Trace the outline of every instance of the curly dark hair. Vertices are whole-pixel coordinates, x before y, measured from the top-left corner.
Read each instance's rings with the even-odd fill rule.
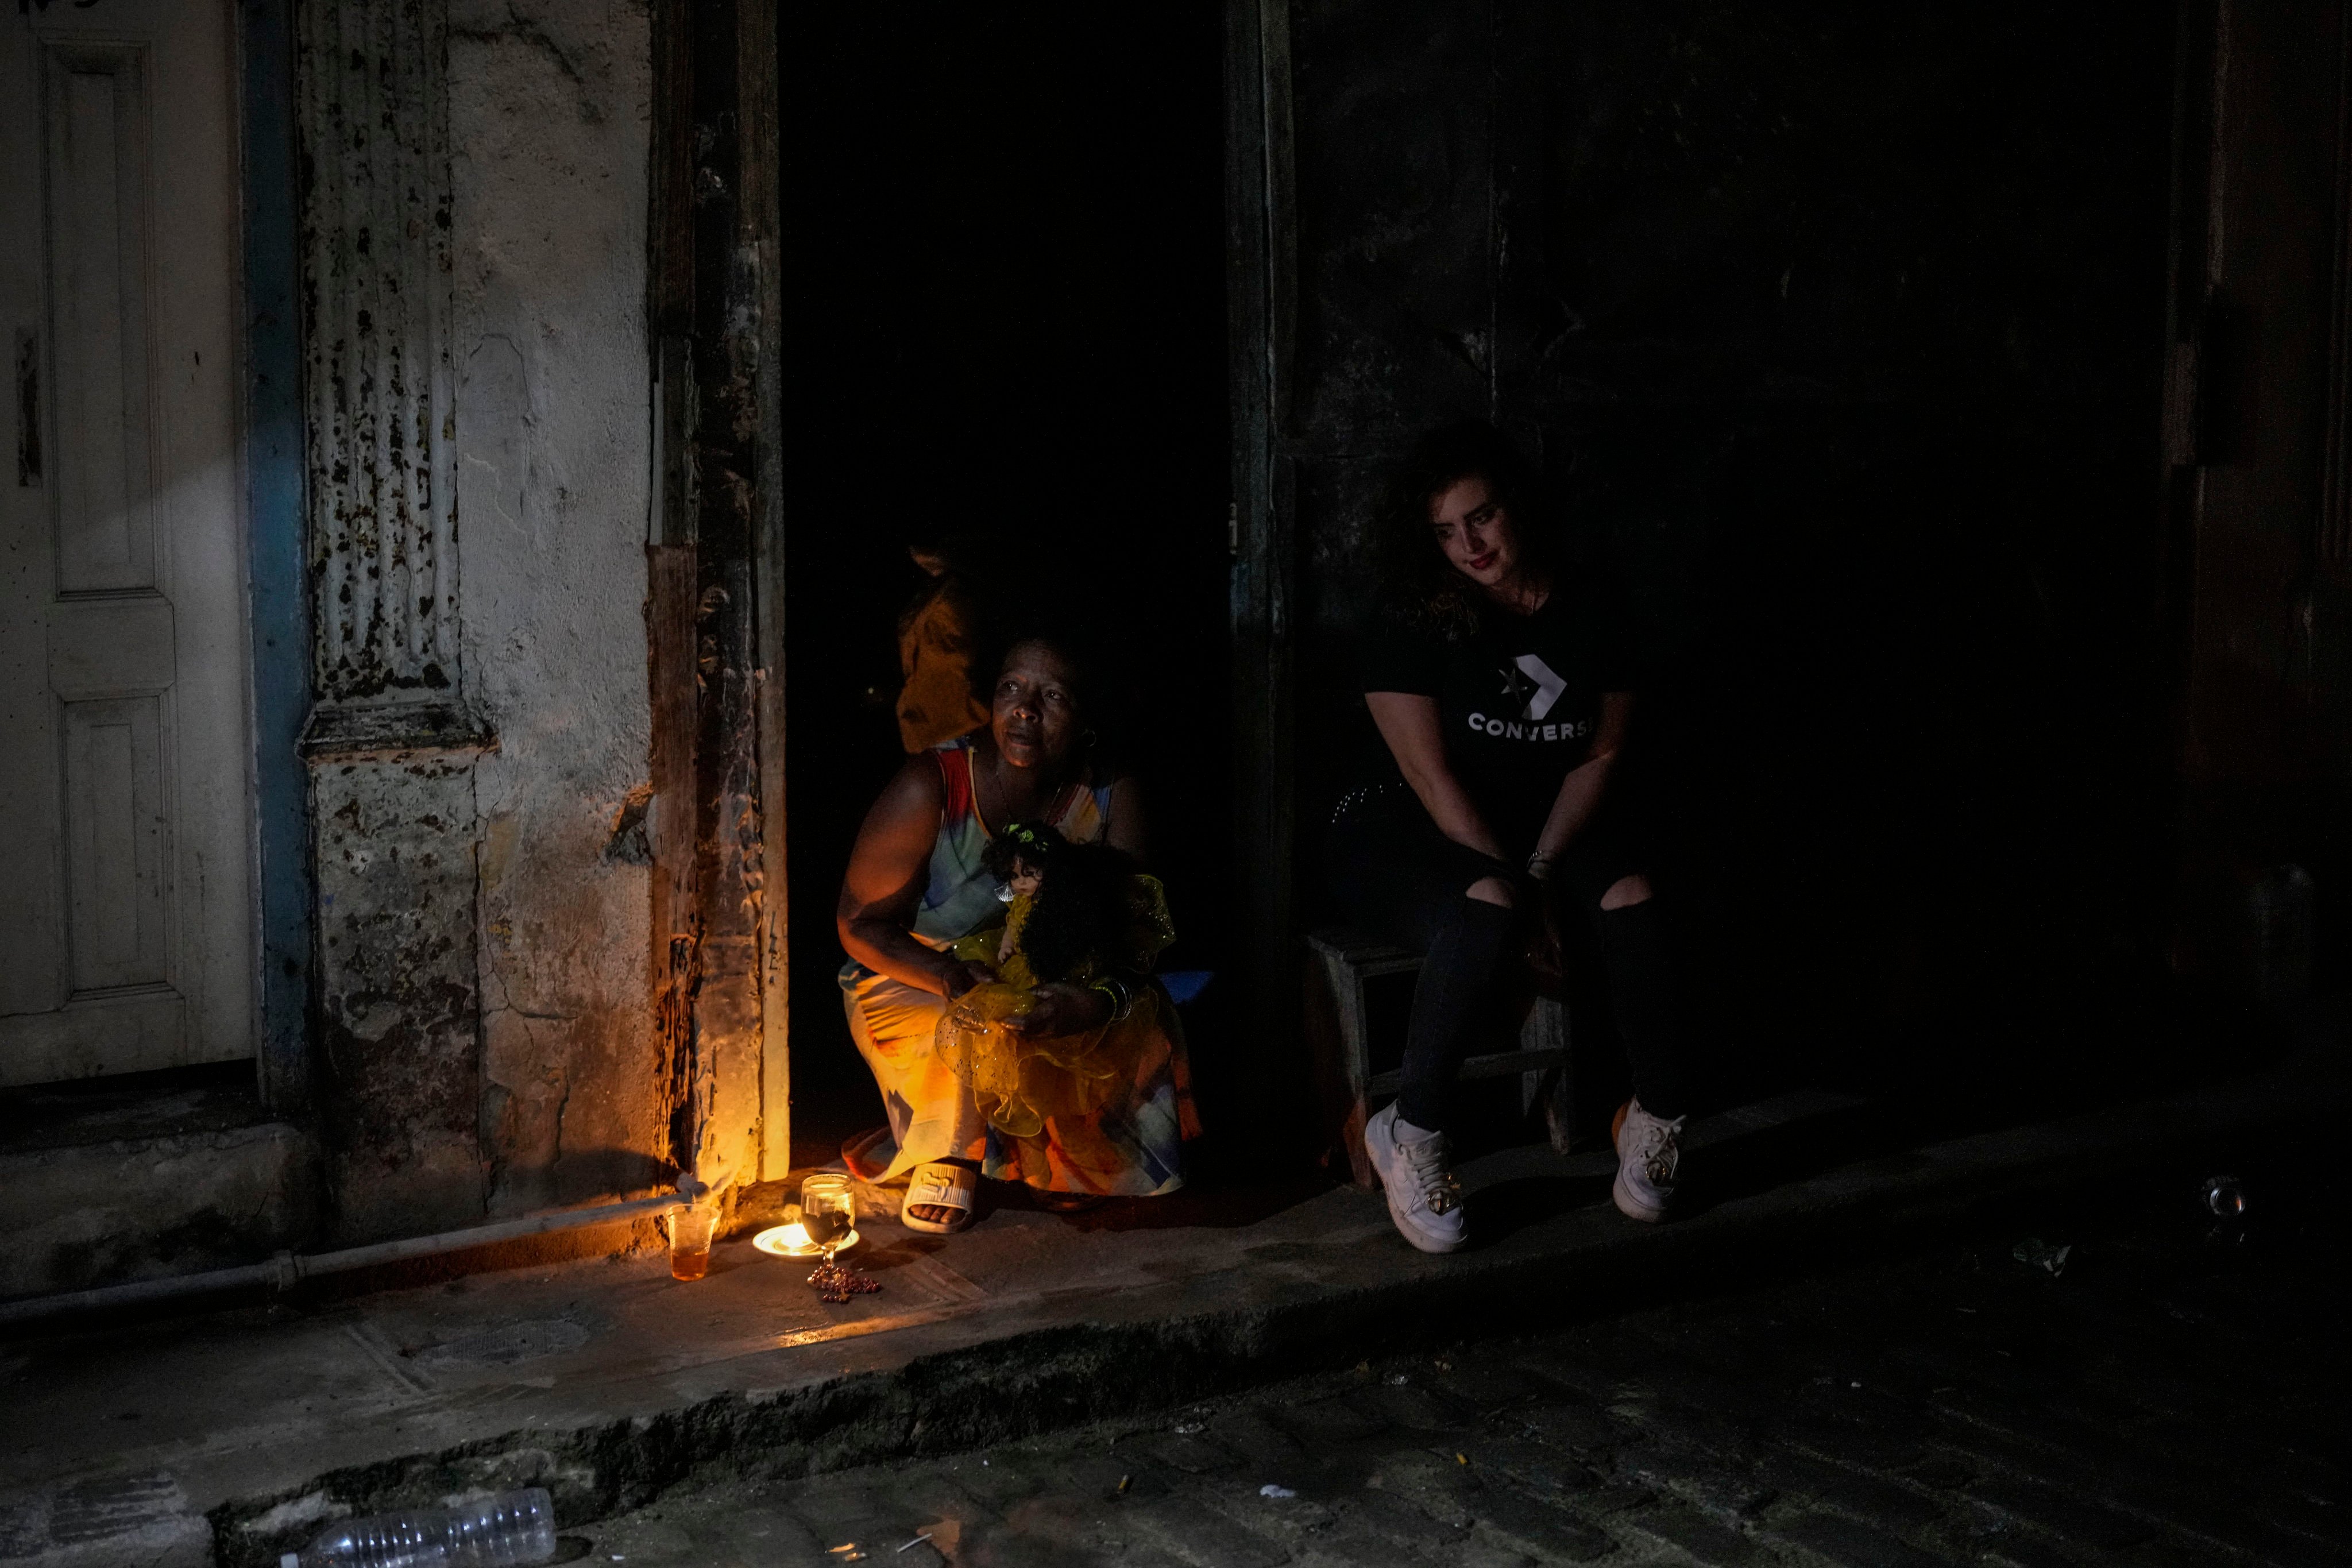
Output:
[[[1123,853],[1107,845],[1073,844],[1056,829],[1043,823],[1012,823],[990,841],[982,858],[987,868],[1008,882],[1023,862],[1043,878],[1023,931],[1022,949],[1041,983],[1062,980],[1088,958],[1110,959],[1119,951],[1129,920],[1124,894],[1129,866]]]
[[[1485,420],[1469,420],[1444,426],[1423,435],[1388,477],[1375,521],[1385,609],[1414,628],[1457,639],[1475,630],[1479,613],[1472,584],[1445,558],[1432,535],[1431,503],[1458,480],[1481,478],[1510,516],[1523,558],[1538,567],[1551,564],[1558,551],[1541,475],[1505,435]]]

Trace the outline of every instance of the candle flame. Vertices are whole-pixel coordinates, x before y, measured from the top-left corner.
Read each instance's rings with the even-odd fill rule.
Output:
[[[753,1237],[754,1246],[760,1250],[772,1255],[803,1258],[818,1256],[825,1246],[812,1237],[806,1225],[797,1217],[760,1231]],[[853,1230],[845,1235],[835,1237],[833,1245],[838,1249],[856,1246],[856,1233]]]

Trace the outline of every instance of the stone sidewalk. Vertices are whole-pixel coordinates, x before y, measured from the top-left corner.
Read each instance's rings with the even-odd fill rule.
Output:
[[[1379,1195],[1329,1188],[1164,1200],[1073,1216],[1005,1209],[959,1238],[914,1237],[876,1215],[853,1258],[885,1287],[843,1307],[819,1302],[797,1266],[729,1242],[702,1282],[675,1283],[659,1256],[588,1262],[346,1300],[232,1304],[204,1313],[0,1341],[0,1380],[11,1420],[0,1431],[0,1562],[268,1564],[326,1518],[503,1484],[549,1484],[565,1520],[593,1520],[641,1503],[721,1457],[755,1451],[774,1474],[819,1473],[913,1454],[959,1450],[1210,1396],[1473,1332],[1500,1335],[1550,1324],[1565,1301],[1587,1313],[1706,1288],[1732,1271],[1803,1270],[1962,1213],[2131,1173],[2187,1148],[2243,1146],[2352,1109],[2352,1082],[2337,1057],[2313,1055],[2199,1094],[1908,1150],[1885,1120],[1834,1096],[1800,1096],[1711,1119],[1691,1137],[1689,1216],[1662,1229],[1632,1225],[1607,1205],[1608,1155],[1561,1160],[1541,1148],[1505,1151],[1465,1167],[1481,1245],[1451,1259],[1412,1253],[1392,1232]]]
[[[2216,1234],[2198,1201],[2197,1164],[2185,1161],[2146,1185],[2153,1201],[2125,1215],[2044,1213],[2072,1247],[2059,1274],[2016,1258],[2013,1226],[1843,1270],[1582,1325],[1538,1338],[1381,1359],[1235,1397],[935,1460],[792,1480],[764,1479],[756,1454],[719,1465],[654,1503],[575,1532],[574,1557],[641,1568],[728,1568],[807,1563],[1270,1568],[1276,1564],[1781,1564],[1844,1568],[2316,1565],[2352,1563],[2352,1458],[2342,1415],[2352,1384],[2340,1310],[2352,1273],[2344,1178],[2334,1175],[2310,1223],[2279,1218],[2303,1177],[2256,1170],[2253,1226]]]

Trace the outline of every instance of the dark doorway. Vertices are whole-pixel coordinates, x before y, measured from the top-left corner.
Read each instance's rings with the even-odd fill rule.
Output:
[[[1542,461],[1586,560],[1619,583],[1643,667],[1629,776],[1659,821],[1654,871],[1687,938],[1692,1030],[1712,1091],[1734,1102],[1812,1081],[2006,1116],[2146,1085],[2159,1060],[2198,1071],[2207,1054],[2166,1000],[2167,680],[2157,624],[2162,307],[2176,19],[2006,3],[1776,7],[1704,0],[1609,7],[1516,0],[1303,1],[1249,8],[1237,31],[1236,209],[1267,214],[1242,331],[1265,349],[1245,416],[1242,579],[1297,584],[1244,629],[1288,625],[1287,689],[1242,690],[1237,734],[1264,738],[1269,775],[1294,777],[1299,854],[1243,861],[1247,909],[1321,921],[1310,836],[1347,785],[1358,634],[1376,591],[1369,525],[1384,465],[1424,427],[1465,416],[1494,419]]]
[[[835,901],[852,838],[868,804],[902,759],[894,721],[897,614],[921,583],[907,545],[950,524],[977,534],[999,566],[1034,561],[1072,575],[1079,599],[1120,635],[1124,752],[1152,802],[1155,847],[1185,942],[1171,960],[1213,968],[1228,799],[1222,19],[1216,7],[1066,5],[1003,9],[888,3],[786,10],[780,37],[783,229],[786,657],[794,1163],[829,1159],[844,1136],[881,1121],[880,1101],[850,1042],[835,984]],[[1204,1095],[1214,1093],[1213,1045],[1195,1040]]]

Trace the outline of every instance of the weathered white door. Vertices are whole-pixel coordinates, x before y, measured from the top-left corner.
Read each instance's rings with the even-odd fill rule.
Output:
[[[0,17],[0,332],[8,353],[11,454],[0,468],[0,1085],[37,1082],[250,1056],[254,1038],[246,628],[234,318],[240,212],[231,0],[26,0]]]

